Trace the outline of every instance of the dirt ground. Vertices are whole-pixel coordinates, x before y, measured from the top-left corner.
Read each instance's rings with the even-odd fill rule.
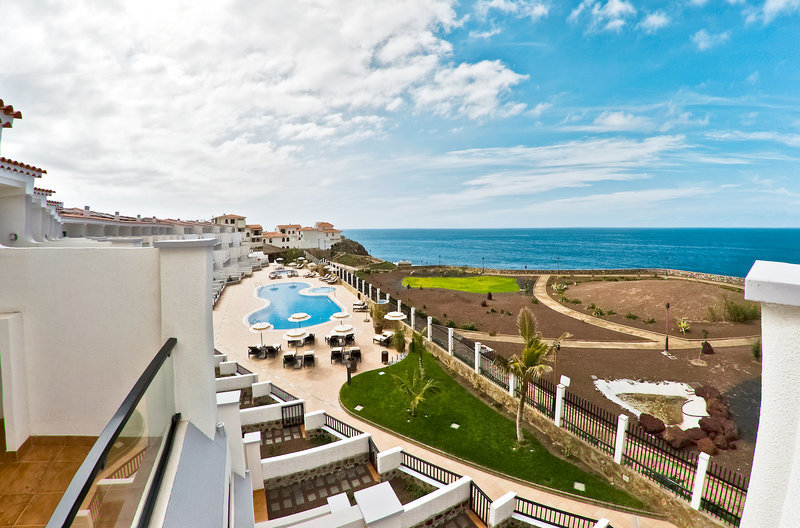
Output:
[[[407,273],[402,271],[372,275],[371,282],[385,293],[387,289],[391,295],[410,305],[423,310],[429,315],[439,319],[441,325],[452,319],[457,327],[472,323],[478,331],[517,335],[516,317],[521,307],[527,306],[537,319],[537,327],[545,337],[555,338],[566,332],[570,333],[574,339],[639,342],[640,338],[598,327],[558,313],[541,304],[534,304],[529,301],[533,297],[520,293],[492,294],[492,300],[488,300],[486,295],[439,289],[407,289],[402,287],[401,282]],[[484,300],[487,306],[480,306]]]
[[[586,277],[552,277],[548,282],[548,292],[553,299],[558,300],[558,296],[550,286],[556,282],[566,283],[568,288],[565,294],[568,299],[580,299],[582,304],[562,303],[566,306],[581,311],[592,303],[605,311],[612,310],[617,314],[603,317],[610,321],[657,332],[664,332],[666,314],[665,303],[669,302],[669,330],[672,335],[678,335],[677,318],[686,317],[692,327],[685,337],[691,339],[702,339],[702,329],[707,329],[710,338],[754,336],[760,334],[760,320],[743,323],[709,322],[709,307],[713,307],[719,319],[722,315],[723,298],[742,304],[751,302],[744,301],[743,292],[732,287],[677,279],[658,280],[650,279],[627,281],[611,281],[599,280],[572,285],[572,280],[585,281]],[[636,315],[636,320],[625,317],[628,313]],[[649,318],[655,319],[653,323],[644,323]]]
[[[730,403],[730,408],[743,438],[736,443],[736,450],[721,451],[714,459],[733,469],[748,474],[751,468],[760,407],[760,364],[754,361],[749,347],[723,348],[714,354],[702,356],[708,365],[704,367],[693,366],[689,361],[698,357],[699,350],[679,350],[670,352],[676,359],[670,359],[659,351],[647,350],[584,349],[562,348],[559,353],[554,373],[549,375],[549,379],[558,379],[562,374],[571,378],[570,390],[589,401],[616,414],[629,412],[606,398],[594,385],[592,376],[602,379],[631,379],[641,381],[675,381],[695,385],[712,385],[723,393]],[[519,352],[519,344],[486,341],[487,345],[506,357]]]

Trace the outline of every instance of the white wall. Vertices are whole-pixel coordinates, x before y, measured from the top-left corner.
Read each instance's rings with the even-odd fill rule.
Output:
[[[252,425],[280,420],[282,415],[281,410],[283,407],[295,405],[299,403],[303,403],[303,400],[296,400],[289,402],[284,402],[268,405],[263,405],[244,409],[240,409],[241,423],[243,426],[248,425]],[[313,429],[306,424],[307,429]]]
[[[0,392],[6,395],[0,397],[0,417],[5,417],[6,441],[8,451],[17,451],[30,435],[30,423],[28,413],[28,387],[26,371],[26,356],[24,348],[23,329],[23,321],[21,313],[6,313],[0,315]]]
[[[472,479],[468,477],[463,477],[451,484],[430,493],[405,505],[401,523],[402,528],[407,528],[415,525],[469,499]]]
[[[352,457],[361,454],[367,453],[369,449],[368,442],[371,435],[364,433],[354,437],[329,444],[298,452],[262,460],[263,475],[265,480],[305,471]]]

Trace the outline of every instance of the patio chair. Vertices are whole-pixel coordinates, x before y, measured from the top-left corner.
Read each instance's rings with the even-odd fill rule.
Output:
[[[315,344],[315,335],[314,333],[310,333],[305,339],[304,341],[305,345],[311,345]]]
[[[349,354],[350,358],[359,362],[361,362],[362,358],[361,351],[359,347],[351,347],[349,350]]]
[[[283,357],[283,368],[287,368],[287,365],[291,367],[294,366],[296,356],[294,352],[288,352],[290,353],[285,353]]]
[[[259,356],[261,353],[261,348],[258,346],[248,346],[248,358],[252,356]]]
[[[343,359],[343,352],[341,348],[340,347],[336,347],[331,350],[331,356],[330,354],[331,362],[332,363],[337,362],[342,363]]]
[[[390,345],[391,341],[391,337],[384,335],[377,335],[373,337],[373,343],[376,343],[380,345],[380,346],[384,346],[388,347]]]
[[[265,345],[264,349],[266,358],[267,357],[269,357],[273,358],[277,356],[277,354],[281,349],[282,348],[280,344],[274,344],[272,345]]]
[[[303,365],[304,367],[309,366],[314,367],[315,365],[315,354],[312,350],[311,352],[308,352],[303,355]]]

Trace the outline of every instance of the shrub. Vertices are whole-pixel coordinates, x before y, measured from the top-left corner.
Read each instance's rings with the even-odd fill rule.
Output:
[[[707,306],[707,317],[710,323],[711,322],[716,322],[717,320],[717,315],[713,306],[709,306],[708,308]]]
[[[469,323],[464,325],[463,326],[462,324],[461,329],[465,330],[469,330],[476,331],[477,329],[476,325],[473,323]]]
[[[592,313],[593,316],[598,317],[602,317],[606,314],[605,313],[600,307],[595,307]]]
[[[487,305],[486,300],[482,300],[480,304],[482,307],[486,307]]]
[[[632,320],[637,320],[638,318],[638,316],[629,312],[627,314],[626,312],[625,318]]]
[[[646,324],[653,324],[655,323],[655,319],[653,318],[647,318],[649,319],[645,319],[644,322]]]
[[[606,315],[612,316],[610,315],[616,315],[616,312],[612,310],[608,310],[606,313]]]
[[[487,294],[487,298],[488,300],[492,300],[492,296],[491,292],[488,292]]]
[[[427,312],[423,310],[416,310],[416,315],[423,318],[427,318]]]
[[[593,302],[586,307],[587,310],[593,310],[597,307],[596,306]]]
[[[406,346],[405,331],[405,327],[399,324],[397,329],[392,337],[392,343],[394,347],[398,353],[404,353]]]
[[[569,303],[579,305],[577,304],[582,304],[582,301],[579,299],[569,299],[568,301]]]
[[[531,297],[530,302],[533,304],[539,304],[539,302],[538,298],[534,297]]]
[[[493,330],[488,332],[489,336],[492,336],[493,337],[497,335],[497,332]]]
[[[756,304],[740,304],[730,300],[726,296],[723,300],[723,313],[725,319],[731,322],[747,322],[745,321],[760,319],[760,306]]]
[[[761,340],[759,339],[758,338],[757,342],[752,345],[751,349],[754,359],[759,362],[761,361],[762,352],[761,345]]]
[[[455,322],[452,320],[448,319],[445,325],[446,327],[451,328],[455,328],[456,326]]]
[[[489,313],[497,313],[497,310],[494,308],[490,308]]]
[[[439,325],[441,324],[439,319],[435,317],[433,317],[432,320],[432,324]]]
[[[676,318],[676,324],[678,328],[679,331],[684,335],[688,332],[690,331],[690,324],[686,317],[681,317],[683,318]]]

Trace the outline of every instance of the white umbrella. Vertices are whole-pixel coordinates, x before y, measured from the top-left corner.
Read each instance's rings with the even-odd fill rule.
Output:
[[[306,265],[310,269],[315,269],[317,266],[318,265],[312,262]]]
[[[341,311],[343,312],[338,312],[333,314],[330,318],[331,321],[342,321],[346,319],[350,318],[351,314],[347,312]]]
[[[333,333],[338,334],[346,334],[352,331],[353,331],[353,326],[348,324],[347,325],[343,324],[340,324],[333,328]]]
[[[270,329],[274,326],[267,322],[255,322],[250,328],[251,331],[258,332],[261,337],[261,344],[263,347],[263,332]]]
[[[310,315],[306,313],[300,312],[301,313],[297,313],[291,314],[293,315],[288,318],[288,321],[293,322],[298,322],[298,329],[300,326],[301,322],[305,321],[310,319],[312,317]]]
[[[284,339],[291,340],[297,340],[304,339],[308,335],[306,331],[302,329],[291,329],[284,334]]]
[[[392,311],[394,312],[390,312],[384,316],[384,319],[394,321],[399,321],[403,320],[407,317],[404,313],[397,311]]]

